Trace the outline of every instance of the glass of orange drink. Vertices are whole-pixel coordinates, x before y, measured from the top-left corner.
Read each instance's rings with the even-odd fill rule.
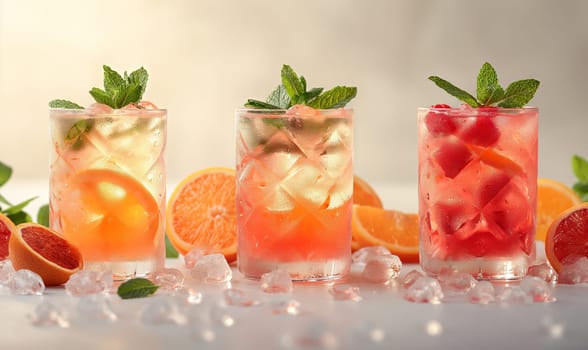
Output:
[[[239,270],[247,277],[259,279],[262,274],[278,269],[286,270],[293,280],[327,280],[342,277],[348,272],[350,266],[351,222],[353,182],[352,151],[352,109],[341,108],[321,110],[302,105],[297,105],[283,110],[242,109],[236,110],[237,147],[237,192],[238,260]]]
[[[68,109],[54,108],[50,109],[50,131],[52,143],[50,174],[50,226],[79,248],[89,269],[111,270],[116,279],[125,279],[148,274],[163,266],[165,255],[164,231],[165,195],[165,173],[164,153],[166,142],[166,110],[147,108],[135,104],[119,109],[114,109],[102,104],[95,104],[89,109]]]

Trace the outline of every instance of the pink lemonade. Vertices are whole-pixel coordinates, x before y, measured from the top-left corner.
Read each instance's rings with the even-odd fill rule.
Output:
[[[419,232],[421,265],[428,274],[437,275],[441,270],[449,268],[470,273],[478,279],[521,279],[535,256],[535,232],[537,165],[538,108],[514,108],[510,109],[491,107],[465,108],[419,108],[418,113]]]
[[[277,269],[287,270],[294,280],[323,280],[341,277],[348,272],[350,263],[351,218],[353,177],[352,158],[352,111],[346,109],[318,110],[303,106],[295,106],[287,111],[261,110],[237,110],[237,201],[238,223],[238,259],[240,272],[251,278],[260,278],[262,274]]]

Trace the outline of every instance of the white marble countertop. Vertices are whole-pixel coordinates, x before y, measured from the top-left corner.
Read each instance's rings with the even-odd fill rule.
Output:
[[[202,293],[202,303],[190,304],[177,300],[179,324],[150,324],[142,320],[143,310],[166,300],[163,294],[143,299],[121,300],[115,295],[107,298],[117,316],[117,321],[97,320],[80,313],[77,305],[89,300],[67,296],[63,287],[47,288],[43,296],[22,296],[0,295],[0,349],[113,349],[131,349],[135,350],[204,348],[221,349],[454,349],[587,349],[588,335],[586,331],[588,303],[588,285],[556,285],[554,292],[556,302],[509,305],[499,304],[477,305],[464,303],[416,304],[404,300],[402,290],[393,283],[386,286],[365,283],[353,278],[347,282],[359,287],[360,302],[335,300],[329,293],[330,284],[295,284],[291,296],[265,294],[261,291],[259,282],[246,279],[234,268],[231,287],[244,291],[261,304],[252,307],[222,306],[224,286],[211,286],[198,284],[188,278],[184,284]],[[416,188],[380,186],[376,188],[382,197],[386,207],[407,211],[416,211]],[[39,304],[51,302],[67,312],[70,324],[68,328],[34,326],[29,318]],[[46,186],[36,183],[14,183],[3,188],[3,195],[15,201],[47,191]],[[275,314],[277,301],[294,299],[300,303],[299,315]],[[168,259],[167,267],[182,267],[182,259]],[[201,320],[212,316],[212,326]],[[233,324],[229,328],[222,325],[223,314],[226,324]],[[46,196],[38,199],[39,205],[46,201]]]

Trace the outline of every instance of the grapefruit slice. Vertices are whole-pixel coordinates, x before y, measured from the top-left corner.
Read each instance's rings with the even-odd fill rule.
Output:
[[[398,211],[366,206],[354,205],[352,219],[352,234],[355,240],[362,246],[384,246],[393,254],[397,255],[404,263],[415,263],[419,261],[418,232],[418,218],[417,214],[406,214]]]
[[[215,252],[222,253],[229,263],[236,259],[237,234],[236,219],[236,182],[234,169],[217,167],[200,170],[188,176],[174,190],[168,202],[166,216],[167,233],[171,243],[181,254],[186,255],[192,248],[200,248],[210,253]]]
[[[573,260],[580,256],[588,257],[588,201],[572,207],[566,210],[557,217],[549,227],[545,241],[545,250],[546,256],[553,268],[559,273],[563,265],[566,260]]]
[[[10,218],[1,213],[0,214],[0,260],[3,260],[7,258],[9,254],[9,247],[8,243],[11,236],[16,231],[16,227]]]
[[[581,203],[579,196],[569,187],[562,183],[551,179],[543,178],[537,179],[537,221],[536,240],[545,241],[548,228],[557,216],[567,209]]]
[[[24,223],[17,226],[15,232],[10,236],[9,245],[10,259],[15,270],[26,269],[30,270],[40,275],[46,286],[53,286],[65,283],[73,273],[77,272],[83,268],[83,260],[80,251],[74,246],[63,238],[56,232],[48,228],[38,224],[32,223]]]

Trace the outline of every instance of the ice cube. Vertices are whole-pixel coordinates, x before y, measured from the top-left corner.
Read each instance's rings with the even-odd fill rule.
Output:
[[[462,143],[458,141],[452,141],[454,142],[447,141],[440,146],[433,154],[433,158],[443,170],[446,177],[454,179],[468,163],[472,161],[472,154],[468,148]]]
[[[175,289],[173,293],[175,293],[173,295],[177,298],[181,300],[186,304],[191,305],[200,304],[202,301],[203,297],[202,293],[201,293],[196,290],[191,288],[181,287],[182,288]]]
[[[413,269],[401,276],[401,284],[403,288],[407,289],[414,284],[415,281],[420,278],[424,276],[424,275],[421,271],[414,269]]]
[[[532,302],[532,297],[523,290],[522,290],[520,286],[512,285],[514,286],[508,286],[503,289],[497,296],[498,301],[504,304],[523,304]]]
[[[34,326],[41,327],[51,327],[68,328],[70,325],[67,315],[63,308],[58,306],[52,302],[45,299],[43,302],[37,305],[33,313],[28,315],[31,322]]]
[[[65,287],[67,293],[72,296],[80,296],[107,292],[113,287],[113,277],[110,271],[81,270],[71,275],[68,281],[66,282]]]
[[[398,256],[394,255],[383,255],[379,256],[373,256],[367,260],[363,271],[361,275],[363,279],[373,283],[388,283],[393,278],[398,276],[402,266],[402,264]]]
[[[336,180],[329,177],[324,174],[324,170],[320,166],[310,159],[301,159],[291,171],[287,177],[281,182],[281,186],[292,198],[296,198],[297,202],[304,205],[311,210],[322,208],[326,204],[329,197],[330,190],[335,183]]]
[[[477,281],[470,274],[463,272],[448,270],[446,270],[439,274],[438,279],[444,291],[455,294],[465,294],[477,284]]]
[[[174,268],[164,268],[153,272],[152,278],[156,284],[157,284],[164,290],[174,290],[179,288],[183,285],[184,277],[183,273],[179,270]]]
[[[359,264],[364,264],[371,258],[377,256],[387,255],[391,255],[390,251],[386,247],[382,246],[370,246],[364,247],[359,249],[352,254],[352,263],[356,264],[361,263]]]
[[[108,298],[102,295],[96,294],[91,294],[83,296],[79,299],[78,306],[78,312],[82,318],[100,321],[116,321],[118,317],[113,310],[110,302]]]
[[[186,324],[187,320],[186,315],[182,313],[178,304],[172,297],[160,297],[158,298],[153,298],[142,311],[141,318],[144,323],[157,325],[166,324],[172,324],[181,325]]]
[[[41,277],[36,273],[26,269],[22,269],[15,272],[12,277],[9,281],[8,285],[10,289],[13,294],[26,295],[42,295],[45,289],[44,283]]]
[[[550,284],[541,278],[533,276],[526,276],[520,283],[520,288],[532,298],[533,302],[549,302],[554,301],[552,294],[552,288]]]
[[[192,248],[184,257],[184,263],[186,268],[188,269],[192,269],[195,265],[196,261],[203,257],[205,254],[204,250],[200,248]]]
[[[440,283],[434,278],[425,276],[416,280],[409,288],[406,292],[404,296],[405,299],[412,302],[427,303],[440,303],[444,296]]]
[[[194,267],[191,271],[191,276],[199,282],[204,282],[208,284],[222,284],[232,280],[232,271],[224,256],[221,254],[211,254],[203,257],[196,261]]]
[[[259,305],[260,301],[257,300],[252,296],[248,293],[242,290],[233,288],[230,288],[223,291],[225,302],[229,305],[247,307]]]
[[[272,313],[277,315],[278,314],[286,314],[294,316],[300,314],[301,310],[301,303],[293,299],[289,299],[287,300],[280,300],[276,301],[271,304]]]
[[[334,300],[346,301],[344,300],[356,301],[356,302],[362,299],[359,293],[359,287],[347,284],[334,284],[330,289],[329,287],[329,292]]]
[[[12,277],[14,275],[15,271],[10,260],[6,259],[1,261],[0,262],[0,285],[7,285],[9,281]]]
[[[531,266],[528,268],[527,275],[532,276],[538,277],[549,283],[556,283],[558,278],[556,273],[552,267],[547,263],[545,262],[540,264]]]
[[[468,293],[468,298],[470,302],[480,304],[486,304],[491,303],[495,301],[495,291],[493,285],[488,281],[480,281],[470,289]]]
[[[289,274],[286,270],[277,269],[267,273],[264,273],[261,277],[261,289],[266,293],[292,293],[292,280]]]

